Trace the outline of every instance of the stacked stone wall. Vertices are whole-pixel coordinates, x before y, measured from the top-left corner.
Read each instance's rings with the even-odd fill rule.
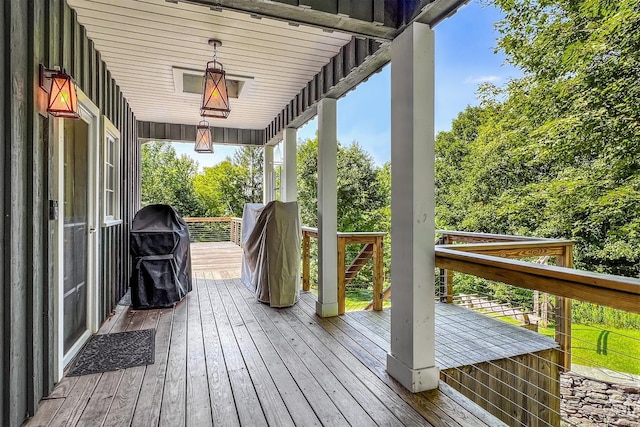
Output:
[[[561,415],[564,422],[581,426],[613,426],[640,427],[640,386],[613,384],[584,377],[571,373],[561,374]]]

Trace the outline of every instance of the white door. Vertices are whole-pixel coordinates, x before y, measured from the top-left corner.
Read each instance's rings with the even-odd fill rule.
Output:
[[[56,239],[57,243],[56,259],[57,279],[57,312],[58,378],[62,376],[63,369],[76,354],[92,333],[96,331],[98,326],[97,311],[98,280],[97,271],[98,229],[97,224],[98,202],[97,182],[99,135],[99,111],[87,98],[79,93],[80,119],[56,119],[55,131],[57,138],[56,163],[58,213]]]

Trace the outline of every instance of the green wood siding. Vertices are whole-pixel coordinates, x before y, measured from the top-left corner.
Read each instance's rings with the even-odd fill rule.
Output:
[[[52,389],[55,372],[53,363],[54,343],[54,324],[53,225],[48,218],[48,200],[53,198],[53,143],[48,139],[53,120],[39,113],[46,105],[46,99],[38,84],[38,68],[40,64],[51,67],[62,66],[74,77],[79,86],[121,132],[121,201],[122,224],[100,230],[100,318],[105,319],[126,290],[130,270],[128,236],[131,220],[140,205],[140,154],[135,116],[76,16],[64,0],[4,0],[0,12],[0,114],[0,215],[0,233],[2,243],[0,253],[0,375],[0,426],[19,426],[26,416],[33,414],[40,399]]]

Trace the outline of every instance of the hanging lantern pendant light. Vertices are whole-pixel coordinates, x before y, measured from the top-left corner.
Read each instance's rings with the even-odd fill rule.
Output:
[[[195,147],[194,148],[196,152],[201,153],[214,153],[213,144],[210,127],[208,122],[203,119],[197,126],[197,131]]]
[[[201,110],[201,116],[206,117],[223,118],[227,118],[230,112],[230,108],[226,80],[226,74],[221,63],[217,61],[217,48],[223,44],[217,39],[211,39],[207,42],[214,47],[213,60],[208,62],[206,68],[203,80],[203,94]]]

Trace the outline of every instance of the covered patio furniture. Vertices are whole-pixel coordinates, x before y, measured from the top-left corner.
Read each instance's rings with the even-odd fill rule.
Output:
[[[133,221],[130,236],[131,250],[133,261],[133,269],[130,283],[132,307],[136,309],[168,307],[180,301],[192,288],[189,230],[187,224],[174,208],[168,205],[156,204],[146,206],[138,211]]]
[[[244,284],[254,291],[257,299],[274,307],[285,307],[294,305],[298,301],[300,289],[300,265],[301,227],[298,206],[297,202],[288,202],[272,201],[266,205],[258,204],[246,204],[243,213],[242,239],[243,253],[241,278]]]

